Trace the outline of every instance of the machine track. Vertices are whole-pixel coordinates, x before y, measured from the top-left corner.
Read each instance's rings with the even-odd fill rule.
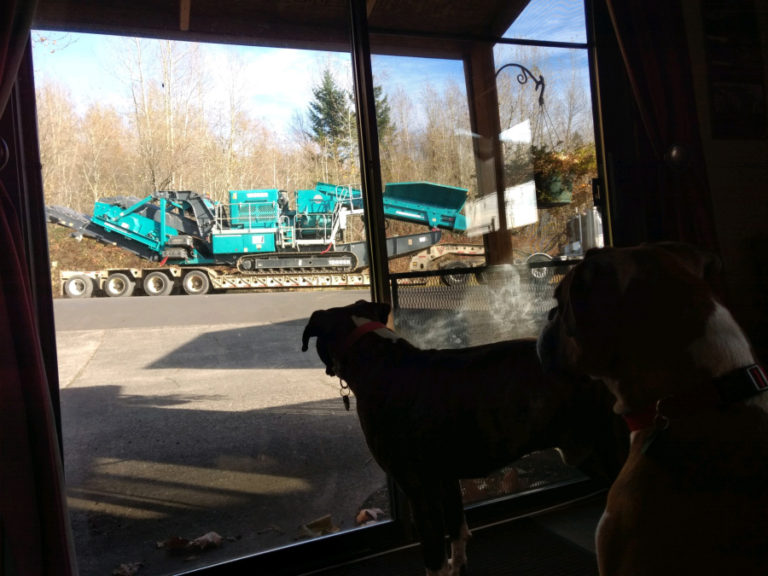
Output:
[[[321,273],[325,272],[346,273],[355,271],[358,267],[358,258],[353,252],[306,252],[304,253],[272,253],[267,255],[253,254],[241,256],[237,261],[237,268],[240,273],[248,275],[269,274],[304,273],[312,272]]]

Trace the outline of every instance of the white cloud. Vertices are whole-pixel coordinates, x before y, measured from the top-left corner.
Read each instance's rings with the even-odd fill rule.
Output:
[[[234,86],[243,96],[243,103],[253,116],[261,119],[279,131],[288,131],[293,117],[297,113],[305,113],[312,98],[312,88],[316,85],[325,66],[330,66],[340,86],[348,87],[351,63],[348,55],[286,49],[254,48],[212,45],[204,47],[204,55],[207,66],[213,76],[209,94],[211,101],[225,102],[234,79]]]

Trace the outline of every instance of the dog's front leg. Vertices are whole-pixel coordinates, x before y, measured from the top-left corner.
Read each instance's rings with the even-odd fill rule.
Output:
[[[442,487],[445,519],[449,536],[451,541],[451,558],[450,562],[451,576],[459,576],[465,573],[465,567],[467,563],[466,544],[471,536],[464,513],[460,484],[458,480],[445,480]]]
[[[446,530],[443,511],[442,492],[439,481],[429,480],[423,477],[417,486],[408,486],[402,485],[403,490],[407,495],[411,505],[415,524],[420,537],[427,576],[451,576],[451,571],[446,552],[446,543],[445,538]]]
[[[471,533],[465,521],[461,525],[459,538],[451,540],[451,558],[450,562],[451,572],[451,576],[460,576],[467,573],[465,569],[467,564],[466,545],[471,536]]]

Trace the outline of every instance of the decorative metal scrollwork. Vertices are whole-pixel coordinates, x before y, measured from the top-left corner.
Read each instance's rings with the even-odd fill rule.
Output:
[[[545,83],[543,75],[539,75],[538,79],[528,68],[520,64],[514,63],[509,63],[500,67],[495,73],[495,77],[497,77],[501,71],[509,67],[516,67],[520,69],[520,71],[516,76],[518,83],[522,85],[527,83],[529,79],[534,81],[535,86],[534,90],[539,91],[538,101],[540,106],[543,106],[544,102],[544,95]]]

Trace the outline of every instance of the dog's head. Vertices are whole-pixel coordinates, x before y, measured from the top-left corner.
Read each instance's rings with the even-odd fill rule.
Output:
[[[590,250],[583,261],[568,272],[555,290],[557,306],[550,311],[549,322],[539,337],[539,354],[545,368],[589,375],[603,380],[617,398],[616,411],[631,410],[633,405],[649,401],[674,391],[663,388],[676,381],[682,383],[691,378],[696,369],[688,352],[691,343],[704,335],[707,320],[715,308],[715,299],[709,281],[719,270],[719,262],[715,256],[685,244],[659,243],[627,248],[610,248]]]
[[[307,351],[310,338],[316,337],[316,345],[318,354],[326,367],[326,373],[330,376],[337,376],[340,357],[344,352],[343,348],[350,334],[358,327],[372,321],[386,324],[390,311],[390,305],[360,300],[351,305],[323,310],[313,312],[303,333],[302,340],[302,351]]]

